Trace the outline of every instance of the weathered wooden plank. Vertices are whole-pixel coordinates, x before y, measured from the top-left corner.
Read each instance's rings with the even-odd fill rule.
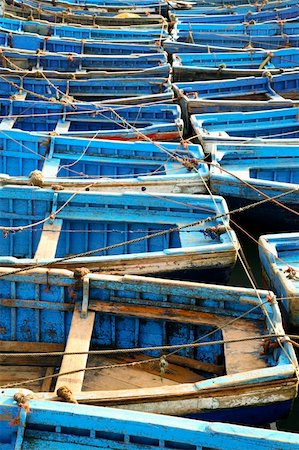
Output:
[[[231,320],[230,318],[222,317],[219,315],[209,313],[205,313],[197,311],[193,311],[177,308],[173,309],[153,306],[143,306],[127,304],[111,303],[98,301],[96,302],[91,302],[89,306],[90,310],[99,312],[133,316],[141,317],[145,318],[171,320],[178,322],[187,322],[197,324],[205,324],[215,326],[215,327],[222,326]]]
[[[178,355],[171,355],[167,356],[167,361],[182,366],[188,367],[195,370],[198,370],[219,375],[223,375],[224,373],[224,366],[214,364],[196,360]]]
[[[39,243],[35,255],[35,259],[54,258],[55,256],[63,220],[57,219],[52,223],[44,223],[43,229]]]
[[[89,350],[91,337],[93,329],[95,314],[94,312],[89,312],[87,318],[81,318],[80,313],[77,309],[74,311],[71,325],[65,350],[67,353],[72,352],[84,352]],[[84,377],[84,371],[81,371],[74,374],[64,375],[58,377],[55,389],[55,391],[62,386],[66,386],[73,392],[80,392],[82,388]],[[60,369],[60,373],[82,369],[86,367],[88,356],[86,353],[81,355],[64,355]]]
[[[42,301],[31,300],[27,300],[12,298],[14,299],[8,298],[0,298],[0,306],[5,306],[11,308],[21,308],[40,309],[50,311],[48,310],[63,311],[72,311],[74,308],[74,304],[64,303],[58,303]]]
[[[64,351],[64,344],[56,343],[31,342],[15,341],[0,341],[0,352],[13,352],[24,353],[35,352],[39,353],[58,352]]]
[[[262,348],[261,349],[262,337],[261,340],[246,341],[246,337],[261,334],[260,330],[256,324],[252,322],[247,322],[241,326],[236,322],[231,326],[223,328],[222,332],[224,340],[229,340],[242,339],[242,342],[224,343],[224,350],[226,366],[226,371],[228,375],[267,367],[266,360],[262,358],[261,354]]]

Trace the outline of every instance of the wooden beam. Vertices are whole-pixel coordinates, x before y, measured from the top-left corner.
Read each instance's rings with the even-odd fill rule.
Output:
[[[90,346],[90,342],[92,334],[95,316],[95,312],[89,312],[87,318],[81,318],[80,313],[77,309],[75,309],[73,315],[71,326],[65,350],[67,352],[84,352],[89,350]],[[62,375],[58,377],[55,389],[55,391],[62,386],[67,386],[73,393],[82,391],[84,376],[84,371],[81,371],[74,374],[66,375]],[[71,371],[82,369],[86,367],[88,356],[86,353],[81,355],[65,355],[63,358],[60,370],[60,374]]]
[[[54,343],[29,342],[17,341],[0,341],[0,352],[9,352],[26,353],[37,352],[41,353],[46,352],[44,353],[53,352],[64,352],[64,344]]]
[[[58,242],[63,221],[61,219],[57,219],[52,223],[44,223],[43,229],[39,243],[35,255],[35,259],[47,259],[54,258],[56,253]]]
[[[185,309],[165,307],[136,305],[121,303],[109,303],[102,301],[91,301],[89,305],[89,310],[105,313],[109,313],[119,315],[138,317],[143,318],[167,320],[178,322],[209,325],[217,327],[222,326],[231,320],[230,318],[215,314],[189,310]],[[239,321],[240,324],[245,321]]]

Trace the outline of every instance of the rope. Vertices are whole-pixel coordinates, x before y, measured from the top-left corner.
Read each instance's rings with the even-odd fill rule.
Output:
[[[0,389],[12,388],[50,379],[56,378],[81,372],[85,372],[98,370],[113,369],[124,367],[128,367],[145,364],[152,363],[160,363],[160,359],[154,358],[150,358],[150,359],[128,363],[115,364],[102,366],[86,367],[75,370],[50,375],[26,380],[20,382],[12,383],[0,386]],[[173,346],[149,347],[150,350],[165,350],[175,348],[195,348],[200,347],[206,345],[217,345],[221,344],[242,342],[246,341],[259,340],[263,338],[270,338],[285,337],[285,335],[269,334],[267,335],[253,336],[241,339],[223,340],[195,343]],[[128,351],[128,349],[118,349],[121,350]],[[129,350],[130,354],[132,351],[130,348]],[[146,349],[142,349],[143,351]]]

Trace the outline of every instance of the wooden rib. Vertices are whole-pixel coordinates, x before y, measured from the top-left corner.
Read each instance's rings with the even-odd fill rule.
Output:
[[[52,223],[44,223],[43,229],[39,243],[35,255],[35,259],[54,258],[55,256],[59,238],[62,225],[62,220],[57,219]]]
[[[89,312],[87,318],[81,318],[80,313],[77,309],[74,311],[65,351],[68,352],[84,352],[89,350],[91,337],[94,323],[95,316],[95,312]],[[81,371],[74,374],[64,375],[58,377],[55,389],[55,391],[62,386],[66,386],[73,392],[81,392],[84,378],[84,371]],[[64,355],[60,369],[60,373],[82,369],[86,367],[88,356],[86,353],[81,355]]]
[[[44,379],[42,384],[41,391],[42,392],[49,392],[51,387],[52,382],[52,378],[46,378],[48,379]],[[48,367],[46,370],[45,376],[53,375],[55,371],[55,368],[53,367]]]

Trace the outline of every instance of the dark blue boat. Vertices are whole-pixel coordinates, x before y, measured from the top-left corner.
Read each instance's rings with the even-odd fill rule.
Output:
[[[296,71],[299,66],[299,48],[289,49],[274,50],[270,52],[263,50],[252,50],[228,53],[227,52],[219,53],[182,53],[173,55],[173,68],[175,81],[192,81],[222,78],[231,78],[245,76],[262,76],[266,73],[275,75],[284,72]]]
[[[187,416],[205,420],[257,424],[273,421],[287,414],[296,395],[297,380],[295,376],[297,363],[294,351],[283,330],[278,305],[272,293],[268,291],[192,283],[144,277],[101,275],[78,269],[74,274],[66,270],[39,268],[21,273],[13,273],[13,269],[0,267],[0,292],[1,325],[3,329],[1,344],[2,351],[9,350],[6,362],[13,361],[17,366],[22,364],[22,353],[18,358],[12,354],[22,350],[31,354],[31,366],[24,367],[23,377],[18,372],[19,387],[33,389],[35,399],[56,401],[65,397],[56,390],[65,386],[77,402],[177,416]],[[46,367],[58,368],[58,372],[48,371],[53,378],[53,388],[49,387],[40,392],[43,379],[32,382],[27,381],[44,375]],[[15,376],[9,368],[1,366],[1,374],[13,385]],[[54,352],[66,352],[62,359]],[[87,356],[90,347],[96,351]],[[36,352],[40,353],[38,359],[34,359]]]
[[[10,129],[28,131],[39,134],[48,134],[54,132],[58,135],[71,135],[79,137],[91,137],[99,139],[138,140],[177,140],[182,136],[183,122],[180,116],[180,109],[178,105],[171,104],[135,105],[129,106],[115,105],[103,106],[90,103],[74,103],[14,100],[2,99],[0,103],[0,112],[2,119],[0,123],[0,127],[3,131]]]
[[[233,111],[253,111],[296,106],[296,100],[299,99],[299,72],[291,72],[286,74],[260,77],[248,77],[222,80],[220,84],[218,80],[177,83],[173,85],[176,94],[180,99],[180,104],[187,120],[188,114],[194,114]]]

